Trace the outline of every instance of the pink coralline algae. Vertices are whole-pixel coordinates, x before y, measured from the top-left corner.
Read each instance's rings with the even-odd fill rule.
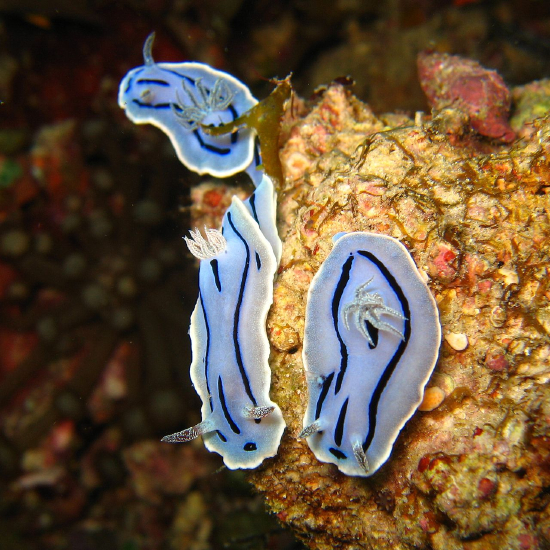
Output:
[[[495,71],[485,69],[475,61],[452,55],[428,52],[421,52],[417,60],[420,83],[431,107],[436,110],[447,108],[454,108],[468,115],[471,128],[483,136],[504,142],[511,142],[516,136],[509,123],[512,96],[501,76]]]

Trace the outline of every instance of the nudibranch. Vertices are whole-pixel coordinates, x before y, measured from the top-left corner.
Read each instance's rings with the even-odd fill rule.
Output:
[[[120,83],[118,98],[119,106],[124,109],[129,119],[136,124],[153,124],[168,135],[180,161],[189,169],[200,174],[207,173],[216,177],[226,177],[247,169],[254,183],[258,183],[262,175],[256,176],[255,169],[261,162],[259,149],[253,130],[242,128],[230,134],[215,136],[205,133],[203,126],[217,126],[232,122],[258,103],[244,84],[229,74],[198,62],[166,63],[156,63],[152,56],[153,33],[147,39],[143,47],[144,65],[130,70]]]
[[[394,238],[365,232],[335,234],[333,249],[314,277],[309,290],[306,311],[303,357],[309,393],[308,404],[300,437],[306,438],[310,448],[320,461],[334,463],[345,475],[370,476],[387,460],[399,432],[420,404],[425,386],[435,366],[441,341],[441,329],[435,300],[406,248]]]
[[[251,215],[270,244],[274,252],[277,264],[279,264],[282,252],[282,244],[276,226],[276,201],[277,195],[272,181],[270,177],[262,173],[260,182],[249,198],[244,201],[244,203]]]
[[[285,426],[281,410],[270,398],[269,343],[265,329],[267,314],[273,300],[273,280],[277,266],[277,260],[271,244],[261,230],[256,220],[265,220],[264,228],[274,219],[269,204],[274,201],[273,185],[267,177],[248,201],[248,207],[238,197],[233,197],[232,203],[223,220],[221,232],[211,229],[207,230],[205,239],[198,230],[191,233],[192,239],[185,238],[191,252],[201,260],[199,272],[199,296],[191,318],[190,332],[192,345],[191,379],[202,401],[202,423],[164,438],[163,441],[178,442],[188,441],[202,434],[206,448],[220,454],[228,468],[255,468],[265,459],[276,454]],[[252,211],[259,213],[255,220]]]

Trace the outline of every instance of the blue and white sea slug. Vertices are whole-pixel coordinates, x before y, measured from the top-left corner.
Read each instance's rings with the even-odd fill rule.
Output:
[[[153,124],[168,135],[180,161],[189,169],[200,174],[210,174],[217,177],[226,177],[246,170],[256,185],[261,181],[261,174],[256,174],[256,168],[261,162],[259,151],[253,130],[242,128],[231,134],[213,137],[205,133],[201,126],[226,124],[233,121],[258,103],[247,87],[233,76],[199,62],[165,63],[156,63],[151,55],[154,33],[147,38],[143,49],[144,65],[131,70],[122,80],[119,87],[118,103],[131,121],[137,124]]]
[[[256,186],[254,193],[244,203],[235,196],[223,219],[221,231],[205,228],[206,238],[197,229],[185,240],[191,252],[201,260],[199,272],[199,296],[191,318],[190,332],[192,347],[191,379],[202,401],[202,421],[197,425],[162,439],[168,442],[185,442],[202,435],[207,449],[220,453],[229,468],[255,468],[266,458],[276,454],[285,426],[280,408],[270,399],[269,343],[265,329],[266,319],[273,297],[273,279],[281,254],[281,245],[276,226],[276,193],[271,179],[258,168],[261,160],[255,137],[250,130],[240,129],[232,134],[215,137],[206,134],[201,125],[218,125],[233,121],[257,103],[246,87],[232,76],[199,63],[154,63],[151,53],[153,38],[151,34],[144,46],[145,66],[130,71],[120,84],[119,103],[135,123],[152,123],[167,133],[181,161],[192,171],[224,177],[246,169]]]
[[[211,229],[206,230],[205,240],[196,229],[186,241],[192,253],[201,259],[199,275],[199,297],[191,318],[192,361],[191,370],[192,381],[202,400],[202,423],[167,437],[163,441],[173,442],[188,441],[202,434],[207,449],[222,454],[225,464],[231,469],[257,467],[263,460],[276,454],[285,426],[280,408],[269,398],[270,379],[269,356],[269,343],[265,329],[266,319],[273,298],[273,279],[278,264],[271,246],[247,208],[239,198],[233,197],[232,203],[223,220],[221,232]],[[269,190],[262,196],[268,201],[273,195]],[[272,184],[269,179],[261,185]]]
[[[306,313],[303,356],[309,392],[309,399],[301,437],[306,437],[311,449],[319,460],[333,463],[347,475],[370,476],[387,460],[398,434],[421,402],[425,385],[436,363],[441,337],[441,331],[436,303],[405,247],[392,237],[364,232],[335,235],[333,249],[315,276],[309,289]]]
[[[278,265],[280,261],[282,252],[282,244],[277,230],[276,221],[276,207],[277,195],[271,178],[261,171],[261,180],[252,195],[243,202],[249,211],[252,217],[258,224],[261,231],[269,242],[273,250]]]

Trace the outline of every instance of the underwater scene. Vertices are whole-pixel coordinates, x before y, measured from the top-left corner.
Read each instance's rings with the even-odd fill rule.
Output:
[[[0,0],[0,550],[550,550],[550,3],[545,0],[279,0]]]

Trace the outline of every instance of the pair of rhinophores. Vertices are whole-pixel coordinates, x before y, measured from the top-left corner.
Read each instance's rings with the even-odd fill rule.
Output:
[[[224,124],[234,121],[258,102],[244,85],[232,76],[200,63],[154,63],[151,53],[153,34],[144,45],[144,66],[131,70],[120,83],[119,104],[134,123],[152,123],[168,134],[180,160],[191,170],[222,178],[246,170],[257,188],[245,202],[235,197],[223,219],[221,231],[205,228],[205,238],[196,229],[186,241],[191,252],[200,259],[198,300],[191,318],[190,334],[192,343],[191,379],[202,401],[202,423],[162,439],[171,442],[188,441],[202,435],[207,448],[220,454],[228,468],[253,468],[276,453],[286,424],[278,406],[270,400],[269,343],[265,329],[267,314],[273,300],[273,280],[281,255],[281,243],[275,226],[276,193],[271,179],[262,171],[258,141],[252,130],[245,128],[224,136],[210,136],[203,126]],[[436,363],[440,341],[440,328],[436,304],[406,248],[392,237],[362,232],[334,235],[334,247],[310,285],[306,315],[303,357],[310,397],[301,434],[319,460],[333,463],[347,475],[370,476],[386,461],[399,432],[420,404],[425,385]]]

